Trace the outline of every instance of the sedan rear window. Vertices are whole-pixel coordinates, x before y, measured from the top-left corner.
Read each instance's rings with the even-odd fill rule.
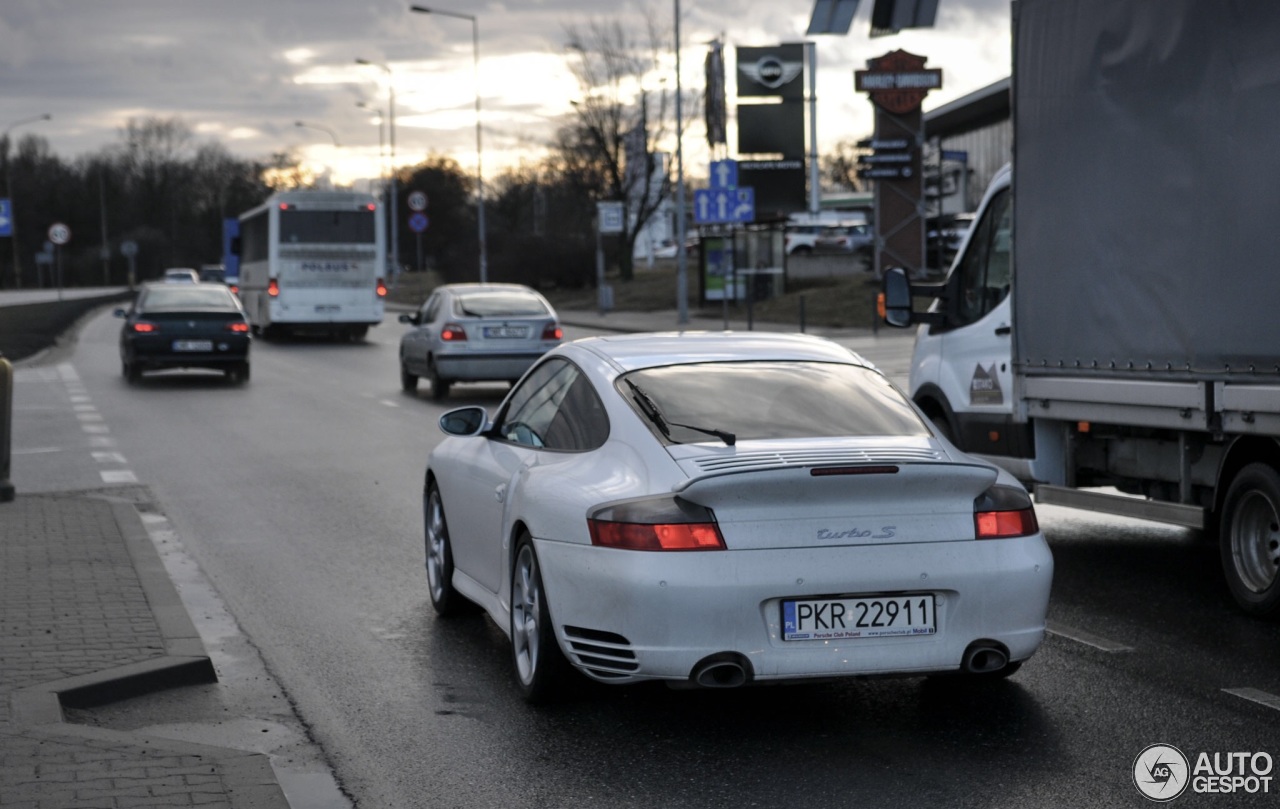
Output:
[[[178,311],[192,309],[220,309],[233,310],[237,308],[235,300],[226,288],[216,287],[203,288],[192,286],[175,286],[165,287],[153,287],[147,290],[139,305],[144,311]]]
[[[631,372],[619,379],[618,390],[660,438],[665,438],[651,416],[655,407],[669,429],[669,443],[708,442],[708,429],[734,435],[737,440],[850,436],[925,436],[930,432],[901,393],[877,372],[858,366],[831,362],[769,362],[702,363],[660,367]]]
[[[487,292],[483,293],[460,295],[457,301],[458,314],[475,317],[496,317],[541,316],[550,314],[545,304],[537,297],[517,292]]]

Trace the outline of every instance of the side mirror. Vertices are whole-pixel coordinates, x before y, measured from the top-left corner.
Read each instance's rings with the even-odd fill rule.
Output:
[[[489,423],[486,409],[479,406],[469,406],[448,411],[439,418],[439,426],[443,433],[451,436],[464,437],[477,435],[488,429]]]
[[[127,318],[128,314],[127,310],[120,308],[113,310],[113,316],[119,318]]]
[[[880,316],[888,325],[901,328],[909,327],[913,321],[912,298],[911,285],[903,268],[888,268],[884,274],[878,307]]]

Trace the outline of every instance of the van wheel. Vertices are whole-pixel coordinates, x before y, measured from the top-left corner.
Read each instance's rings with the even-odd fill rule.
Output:
[[[1280,585],[1277,574],[1280,564],[1280,473],[1267,463],[1253,463],[1243,468],[1230,485],[1223,507],[1220,535],[1220,551],[1226,581],[1233,596],[1243,611],[1252,615],[1269,618],[1280,616]]]

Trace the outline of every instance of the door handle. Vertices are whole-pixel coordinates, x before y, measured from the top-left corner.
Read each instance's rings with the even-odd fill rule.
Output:
[[[998,336],[1006,336],[1011,334],[1011,326],[1007,325],[1003,325],[995,328],[995,334]]]
[[[496,501],[500,503],[504,502],[507,489],[507,484],[502,484],[495,488],[494,494]]]

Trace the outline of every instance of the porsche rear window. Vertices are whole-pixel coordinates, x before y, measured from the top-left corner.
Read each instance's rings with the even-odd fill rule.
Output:
[[[653,422],[641,397],[646,394],[669,426],[670,443],[696,443],[710,440],[705,430],[712,429],[734,434],[738,440],[846,436],[923,436],[931,433],[901,393],[877,372],[859,366],[836,363],[764,361],[702,363],[659,367],[632,372],[619,378],[618,390],[647,423]]]

